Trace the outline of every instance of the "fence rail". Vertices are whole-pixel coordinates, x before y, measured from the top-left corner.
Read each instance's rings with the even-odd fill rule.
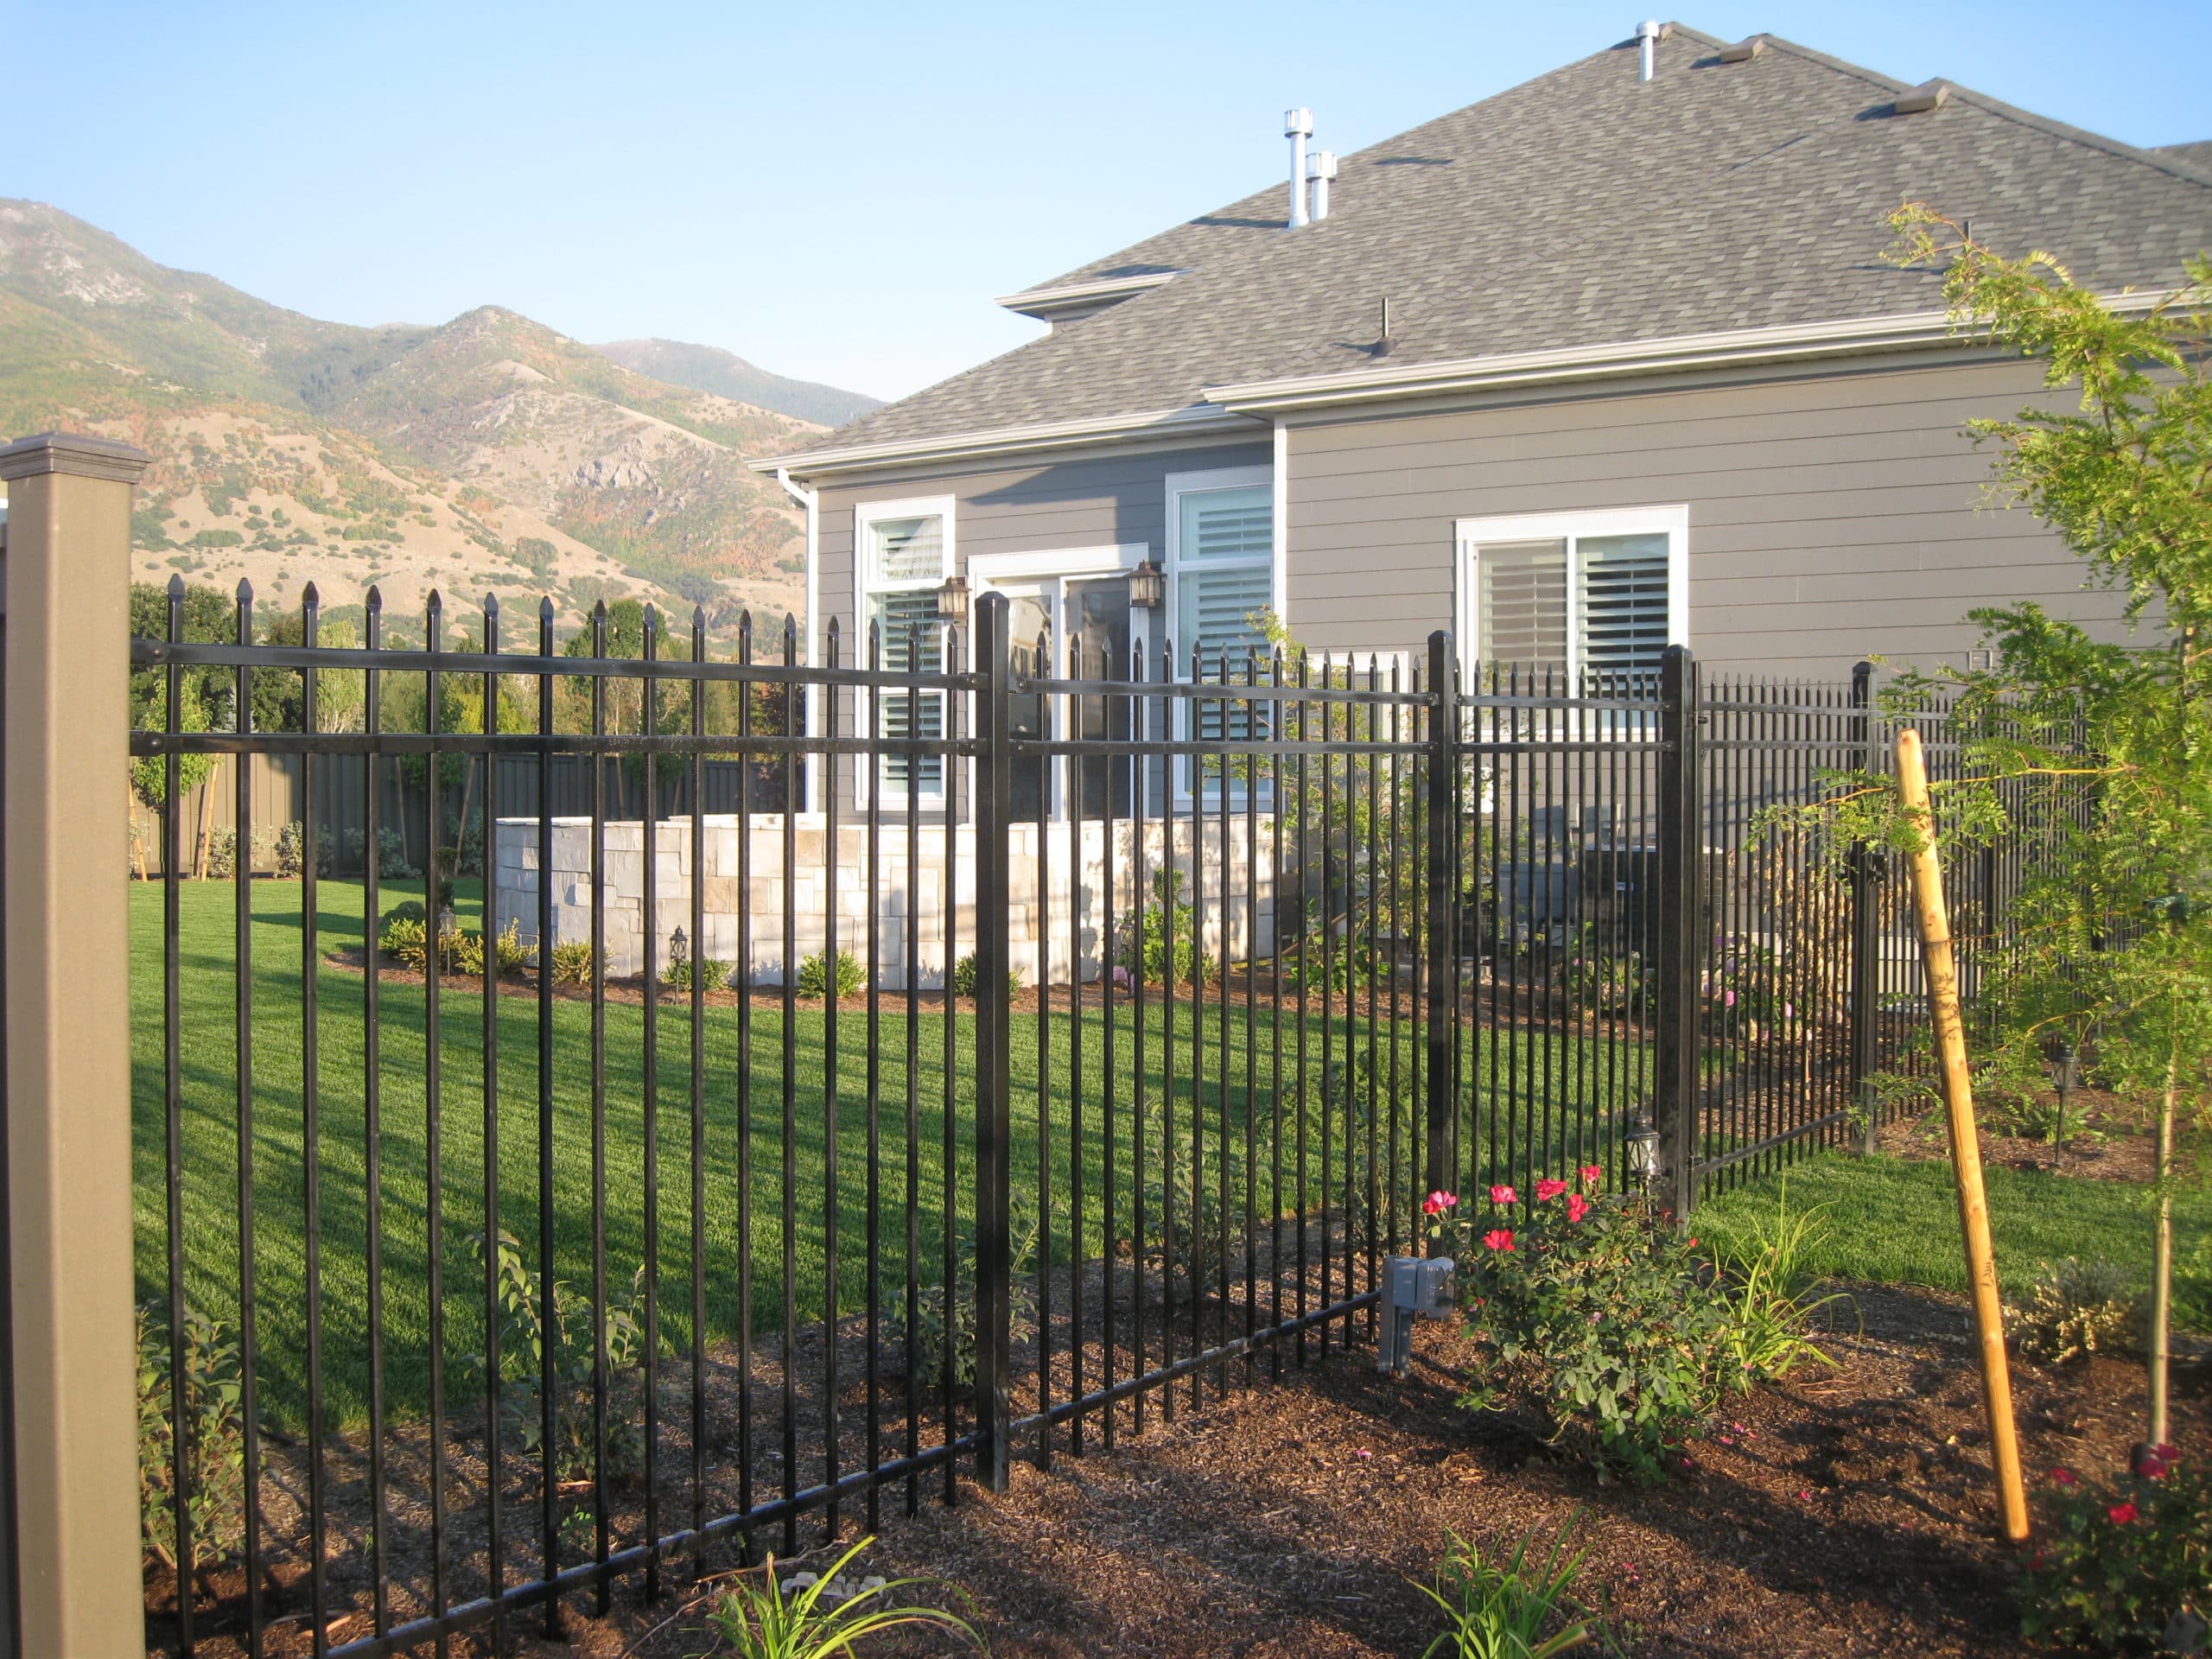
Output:
[[[700,1572],[941,1493],[967,1458],[996,1487],[1018,1449],[1049,1461],[1370,1337],[1384,1257],[1420,1247],[1421,1196],[1598,1164],[1624,1185],[1629,1133],[1650,1118],[1678,1207],[1868,1122],[1870,1077],[1905,1063],[1916,976],[1897,874],[1862,851],[1842,878],[1770,809],[1817,799],[1829,772],[1882,764],[1887,734],[1866,675],[1838,688],[1708,681],[1678,648],[1653,672],[1603,677],[1459,664],[1441,632],[1416,660],[1129,648],[1117,641],[1010,637],[1005,601],[984,601],[973,629],[826,639],[812,668],[792,626],[716,661],[698,621],[674,658],[650,615],[639,659],[609,657],[601,619],[572,657],[543,613],[527,652],[504,653],[493,611],[474,652],[377,650],[319,648],[312,594],[300,646],[257,646],[247,599],[233,645],[186,645],[175,597],[168,639],[131,645],[168,695],[130,753],[163,771],[159,880],[138,904],[160,988],[136,1007],[142,1166],[138,1268],[168,1453],[149,1536],[187,1566],[153,1636],[183,1653],[218,1630],[258,1654],[273,1620],[306,1618],[317,1654],[394,1654],[463,1630],[557,1626],[564,1599]],[[186,883],[189,756],[233,755],[228,823],[245,847],[270,806],[256,766],[282,756],[301,827],[298,883]],[[296,677],[301,731],[183,730],[181,675],[209,669]],[[402,851],[480,842],[482,888],[394,878],[385,830],[405,825]],[[321,731],[324,676],[366,681],[361,730]],[[423,681],[423,730],[385,730],[378,686],[402,673]],[[316,834],[342,809],[364,831],[355,867]],[[480,699],[474,732],[442,715],[450,685]],[[448,779],[443,757],[489,761],[490,788]],[[1986,924],[2005,893],[1996,867],[1970,898]],[[484,715],[518,687],[529,731]]]

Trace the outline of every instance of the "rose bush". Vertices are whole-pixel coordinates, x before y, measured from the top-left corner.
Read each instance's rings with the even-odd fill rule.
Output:
[[[2047,1523],[2020,1583],[2024,1635],[2104,1652],[2165,1650],[2185,1653],[2205,1651],[2208,1617],[2212,1617],[2212,1465],[2203,1458],[2182,1459],[2171,1445],[2151,1448],[2136,1472],[2116,1488],[2086,1479],[2064,1468],[2052,1469],[2044,1503]]]
[[[1603,1170],[1588,1165],[1570,1179],[1540,1179],[1534,1205],[1523,1211],[1514,1186],[1491,1185],[1486,1205],[1461,1205],[1449,1194],[1431,1194],[1430,1233],[1437,1249],[1457,1260],[1456,1290],[1469,1337],[1482,1351],[1476,1380],[1461,1403],[1497,1409],[1519,1394],[1545,1414],[1553,1440],[1569,1445],[1604,1471],[1624,1471],[1643,1481],[1658,1478],[1668,1451],[1692,1432],[1719,1394],[1727,1313],[1709,1268],[1684,1237],[1644,1198],[1602,1192]]]

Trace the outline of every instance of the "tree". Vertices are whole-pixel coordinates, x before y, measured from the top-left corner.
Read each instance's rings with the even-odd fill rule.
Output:
[[[1993,669],[1900,677],[1893,693],[1902,711],[1938,690],[1954,697],[1965,764],[1937,803],[1948,840],[1971,843],[2021,836],[2036,842],[2001,951],[1989,952],[1981,1069],[2004,1077],[2034,1073],[2055,1037],[2085,1042],[2095,1071],[2113,1086],[2156,1095],[2158,1116],[2149,1442],[2167,1440],[2167,1356],[2172,1290],[2172,1134],[2184,1102],[2203,1109],[2212,1077],[2212,259],[2191,259],[2182,288],[2152,303],[2107,304],[2048,252],[2003,256],[1924,203],[1909,203],[1891,216],[1894,263],[1942,262],[1954,321],[2042,362],[2049,390],[2075,394],[2075,404],[1969,423],[1976,442],[1993,447],[1999,500],[2034,511],[2088,563],[2094,581],[2123,594],[2130,637],[2105,641],[2028,603],[1969,613],[1996,649]],[[1918,835],[1879,779],[1855,779],[1831,802],[1833,841],[1910,846]]]

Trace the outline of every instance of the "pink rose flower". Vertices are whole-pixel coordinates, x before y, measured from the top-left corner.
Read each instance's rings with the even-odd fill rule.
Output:
[[[1488,1194],[1491,1202],[1495,1205],[1504,1205],[1516,1202],[1518,1195],[1515,1188],[1508,1184],[1495,1184],[1489,1188]]]
[[[1457,1205],[1458,1199],[1454,1194],[1440,1190],[1431,1192],[1425,1200],[1423,1205],[1424,1213],[1433,1217],[1439,1215]]]
[[[1601,1166],[1597,1165],[1583,1166],[1578,1171],[1580,1179],[1586,1184],[1594,1185],[1600,1183],[1603,1178],[1603,1171]]]
[[[1543,1178],[1540,1178],[1536,1183],[1535,1194],[1537,1201],[1541,1203],[1550,1201],[1567,1190],[1568,1183],[1563,1180]]]
[[[1510,1253],[1515,1249],[1514,1233],[1508,1229],[1496,1229],[1484,1235],[1482,1242],[1486,1248],[1495,1252]]]
[[[1575,1192],[1567,1195],[1567,1216],[1569,1223],[1579,1223],[1591,1208],[1589,1202],[1581,1193]]]

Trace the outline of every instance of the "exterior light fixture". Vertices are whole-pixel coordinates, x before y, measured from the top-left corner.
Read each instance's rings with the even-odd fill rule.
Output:
[[[1629,1173],[1640,1189],[1648,1190],[1656,1181],[1659,1173],[1659,1135],[1640,1110],[1631,1120],[1631,1131],[1624,1139]]]
[[[2070,1039],[2062,1037],[2056,1039],[2045,1050],[2050,1080],[2057,1096],[2057,1107],[2051,1130],[2051,1146],[2055,1166],[2060,1160],[2069,1129],[2069,1098],[2080,1084],[2078,1049]]]
[[[968,620],[969,607],[969,586],[964,575],[955,574],[947,577],[936,592],[938,618],[941,622],[963,626]]]
[[[1155,609],[1164,604],[1166,597],[1166,580],[1163,569],[1156,561],[1147,559],[1136,566],[1129,574],[1129,601],[1133,607]]]
[[[688,939],[684,929],[679,925],[673,931],[670,942],[672,963],[680,964],[686,961],[688,957]]]
[[[453,908],[448,906],[441,909],[437,917],[438,933],[442,939],[451,937],[458,931],[456,915]]]

